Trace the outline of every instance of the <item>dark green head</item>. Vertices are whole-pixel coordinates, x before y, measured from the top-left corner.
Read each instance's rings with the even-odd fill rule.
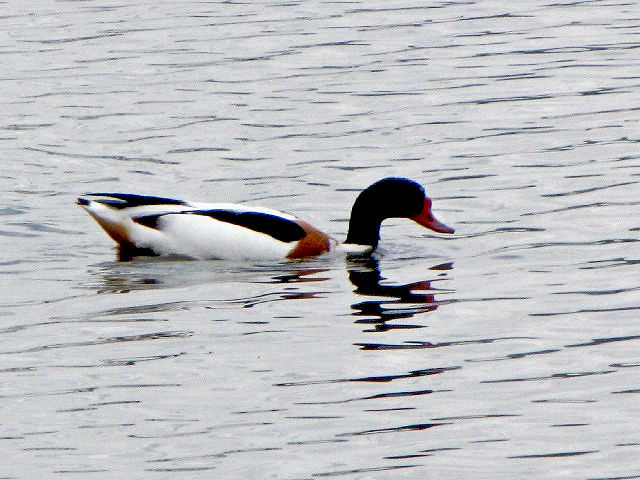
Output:
[[[406,178],[388,177],[373,184],[360,193],[356,200],[352,209],[347,238],[345,243],[365,245],[370,245],[374,248],[378,245],[380,225],[387,218],[409,218],[429,229],[441,233],[454,233],[453,229],[443,224],[434,218],[431,212],[431,201],[425,194],[423,187],[417,183]]]

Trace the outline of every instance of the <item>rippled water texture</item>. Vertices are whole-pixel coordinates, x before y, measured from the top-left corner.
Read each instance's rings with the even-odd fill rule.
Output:
[[[147,479],[475,478],[481,479],[548,478],[595,479],[640,478],[640,222],[638,215],[640,168],[640,9],[637,2],[598,1],[566,2],[219,2],[49,1],[3,3],[0,18],[0,244],[0,398],[0,478]],[[438,236],[402,219],[385,223],[380,255],[368,262],[326,258],[300,262],[261,263],[199,262],[142,259],[118,263],[112,243],[73,201],[86,191],[125,191],[210,201],[249,202],[294,212],[342,239],[356,191],[389,174],[411,177],[425,184],[439,218],[457,229],[453,237]]]

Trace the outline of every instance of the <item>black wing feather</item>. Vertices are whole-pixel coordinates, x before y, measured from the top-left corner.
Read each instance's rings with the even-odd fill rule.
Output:
[[[87,196],[108,197],[103,199],[97,199],[96,201],[110,206],[119,209],[151,205],[188,205],[187,202],[169,198],[131,194],[117,193],[88,193]]]
[[[294,221],[277,216],[258,212],[238,212],[230,210],[218,209],[211,210],[192,210],[181,212],[169,212],[161,214],[148,215],[134,218],[135,222],[150,228],[159,229],[158,219],[165,215],[184,214],[206,216],[216,220],[240,226],[254,231],[268,235],[280,241],[287,243],[297,241],[306,236],[306,232],[299,224]]]

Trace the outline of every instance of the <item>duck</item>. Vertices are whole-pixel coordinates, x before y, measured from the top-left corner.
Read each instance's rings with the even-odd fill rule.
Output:
[[[381,223],[388,218],[407,218],[430,230],[445,234],[454,234],[454,229],[437,220],[431,211],[432,202],[421,185],[407,178],[390,177],[379,180],[360,192],[352,207],[346,240],[342,243],[300,218],[288,213],[268,208],[229,203],[205,203],[128,193],[87,193],[76,200],[117,244],[121,254],[133,255],[178,256],[196,259],[256,260],[277,259],[300,259],[314,257],[334,251],[342,251],[349,255],[367,256],[374,252],[379,243]]]

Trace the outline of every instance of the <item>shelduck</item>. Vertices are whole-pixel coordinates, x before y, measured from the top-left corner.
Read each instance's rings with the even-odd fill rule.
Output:
[[[200,203],[159,197],[120,193],[89,193],[76,202],[86,210],[118,245],[121,252],[138,255],[177,255],[200,259],[290,259],[311,257],[337,250],[354,254],[367,255],[374,251],[379,241],[381,222],[388,218],[408,218],[427,228],[439,233],[452,234],[454,230],[437,220],[431,212],[432,203],[418,183],[405,178],[385,178],[371,185],[359,194],[352,208],[346,240],[341,243],[303,220],[290,214],[267,208],[225,203]]]

